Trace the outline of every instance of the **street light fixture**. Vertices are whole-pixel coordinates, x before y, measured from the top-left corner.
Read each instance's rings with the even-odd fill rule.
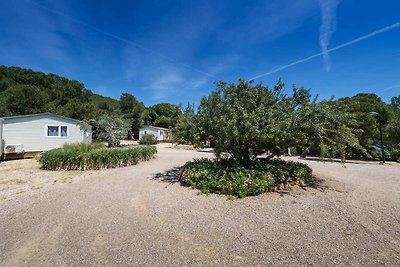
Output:
[[[384,146],[383,139],[382,122],[382,115],[381,117],[380,113],[373,111],[374,112],[369,112],[368,115],[374,116],[378,117],[379,122],[380,136],[381,148],[382,158],[382,162],[384,165],[385,161]]]

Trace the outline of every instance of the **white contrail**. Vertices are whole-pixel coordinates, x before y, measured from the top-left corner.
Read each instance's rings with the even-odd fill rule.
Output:
[[[377,94],[387,91],[399,88],[400,90],[400,84],[397,85],[388,87],[381,90],[374,92]]]
[[[220,79],[212,74],[203,71],[184,63],[175,61],[171,58],[164,55],[154,50],[148,48],[138,43],[133,41],[103,30],[85,22],[65,14],[65,13],[55,10],[31,0],[25,0],[25,1],[35,5],[47,11],[64,17],[76,23],[91,29],[97,32],[109,37],[136,47],[151,53],[170,62],[174,64],[180,65],[186,68],[213,78]]]
[[[333,48],[327,50],[326,52],[332,52],[346,47],[359,42],[370,38],[377,35],[400,27],[400,21],[389,26],[385,27],[373,32],[355,39],[337,46]],[[306,58],[302,59],[296,61],[280,67],[271,71],[258,75],[248,80],[253,80],[266,76],[276,73],[280,71],[291,67],[308,61],[317,57],[324,55],[324,51],[313,55]]]
[[[339,0],[319,0],[321,11],[321,18],[322,22],[320,28],[320,35],[319,39],[323,55],[323,59],[325,66],[326,71],[328,72],[330,71],[331,63],[328,51],[328,48],[332,34],[336,31],[336,9],[339,3]]]

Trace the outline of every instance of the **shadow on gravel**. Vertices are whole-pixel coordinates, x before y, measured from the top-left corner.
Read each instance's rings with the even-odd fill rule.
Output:
[[[300,182],[296,187],[300,188],[305,191],[309,191],[309,189],[318,190],[316,191],[325,192],[331,189],[328,186],[323,184],[324,180],[314,177],[313,178],[313,179],[302,184]],[[300,193],[294,193],[293,188],[293,186],[283,188],[277,189],[274,191],[281,195],[279,196],[283,196],[287,195],[292,197],[296,197],[300,195]]]
[[[181,183],[181,176],[183,171],[183,167],[175,167],[163,173],[158,173],[151,179],[156,180],[163,182],[169,183],[170,184]]]
[[[358,160],[348,159],[345,160],[347,161],[343,162],[339,159],[331,159],[327,158],[321,159],[316,157],[312,157],[304,158],[299,157],[300,160],[309,161],[323,162],[332,163],[341,163],[345,167],[346,164],[353,164],[357,165],[364,164],[379,164],[379,161],[370,160],[356,159]]]

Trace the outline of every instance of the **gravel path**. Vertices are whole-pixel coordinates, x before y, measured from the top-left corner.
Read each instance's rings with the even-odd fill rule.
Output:
[[[284,194],[268,193],[260,196],[228,201],[225,196],[211,195],[199,195],[197,190],[181,186],[176,181],[178,171],[174,170],[189,159],[207,156],[211,154],[160,148],[157,159],[131,167],[79,174],[71,179],[72,183],[60,184],[21,194],[17,197],[0,201],[0,266],[210,266],[289,266],[303,265],[326,266],[340,265],[393,266],[400,265],[400,168],[398,164],[382,166],[374,164],[347,164],[345,168],[339,163],[325,163],[314,161],[306,161],[323,181],[319,187],[306,189],[296,188]]]

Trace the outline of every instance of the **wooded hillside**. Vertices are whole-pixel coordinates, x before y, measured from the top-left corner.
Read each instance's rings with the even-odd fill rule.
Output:
[[[46,74],[16,67],[10,67],[0,66],[0,116],[20,115],[45,112],[49,112],[77,119],[90,119],[98,117],[103,113],[115,113],[119,108],[118,101],[110,98],[95,94],[84,86],[81,82],[72,80],[53,74]]]

